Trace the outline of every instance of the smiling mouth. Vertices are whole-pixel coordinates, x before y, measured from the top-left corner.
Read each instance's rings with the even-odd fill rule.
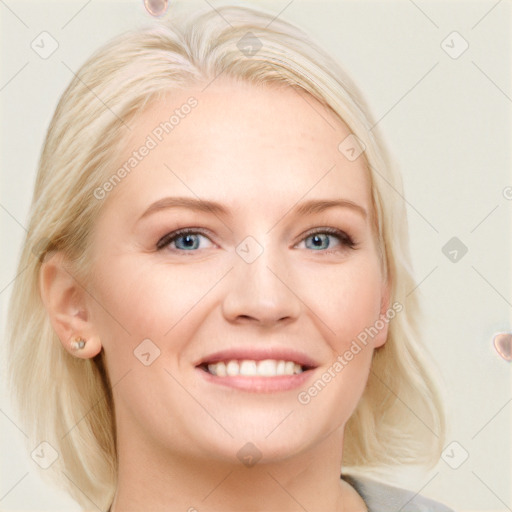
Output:
[[[293,361],[268,359],[264,360],[233,360],[221,361],[213,363],[203,363],[198,367],[215,377],[267,377],[290,376],[299,374],[312,369],[312,367],[299,364]]]

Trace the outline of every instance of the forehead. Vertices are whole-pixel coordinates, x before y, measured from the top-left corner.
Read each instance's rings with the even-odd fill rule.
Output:
[[[127,201],[137,210],[165,195],[191,196],[218,201],[237,209],[245,207],[261,210],[261,202],[275,203],[277,208],[290,207],[301,199],[349,199],[369,209],[368,178],[363,155],[352,162],[337,148],[350,134],[350,129],[330,110],[304,91],[292,88],[265,84],[261,85],[217,79],[207,87],[175,91],[151,103],[130,125],[132,129],[117,163],[118,167],[124,166],[130,172],[114,190],[118,205]],[[126,165],[143,146],[150,148],[139,161]]]

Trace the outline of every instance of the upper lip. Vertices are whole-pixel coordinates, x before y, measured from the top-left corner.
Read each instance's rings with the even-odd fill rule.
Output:
[[[299,351],[288,348],[280,347],[268,347],[266,348],[235,348],[218,351],[210,354],[202,358],[197,362],[195,366],[210,364],[214,364],[222,361],[239,360],[251,360],[258,361],[270,359],[277,360],[292,361],[304,367],[311,368],[319,366],[311,357]]]

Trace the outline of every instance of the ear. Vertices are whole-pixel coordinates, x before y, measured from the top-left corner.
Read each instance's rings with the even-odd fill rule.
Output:
[[[390,287],[389,280],[384,280],[381,289],[381,299],[380,314],[377,326],[383,328],[379,328],[378,333],[374,338],[374,348],[378,348],[384,345],[387,339],[388,334],[390,315],[389,317],[390,301]]]
[[[85,358],[92,358],[101,351],[101,342],[90,321],[90,313],[87,306],[87,292],[72,274],[71,266],[62,252],[57,252],[50,255],[42,264],[39,277],[40,295],[47,311],[53,328],[66,350],[76,357]],[[85,343],[82,348],[76,347],[75,339],[83,339]]]

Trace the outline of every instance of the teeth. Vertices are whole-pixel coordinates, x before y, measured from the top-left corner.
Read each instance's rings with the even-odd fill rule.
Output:
[[[216,375],[220,377],[225,377],[227,374],[226,366],[225,363],[221,362],[216,365],[210,365],[212,366],[216,366]]]
[[[240,375],[250,376],[255,375],[258,373],[258,366],[255,361],[254,361],[245,360],[240,363],[239,372]]]
[[[234,376],[239,375],[239,363],[236,361],[229,361],[226,367],[227,375],[230,376]]]
[[[246,360],[239,361],[233,360],[212,364],[208,364],[208,370],[211,374],[219,377],[232,376],[248,376],[246,377],[257,376],[270,377],[277,376],[298,374],[303,372],[302,366],[292,361],[276,360],[267,359],[262,361]]]
[[[277,372],[277,362],[274,360],[264,360],[260,362],[259,362],[257,370],[259,376],[263,376],[268,377],[275,376]]]

